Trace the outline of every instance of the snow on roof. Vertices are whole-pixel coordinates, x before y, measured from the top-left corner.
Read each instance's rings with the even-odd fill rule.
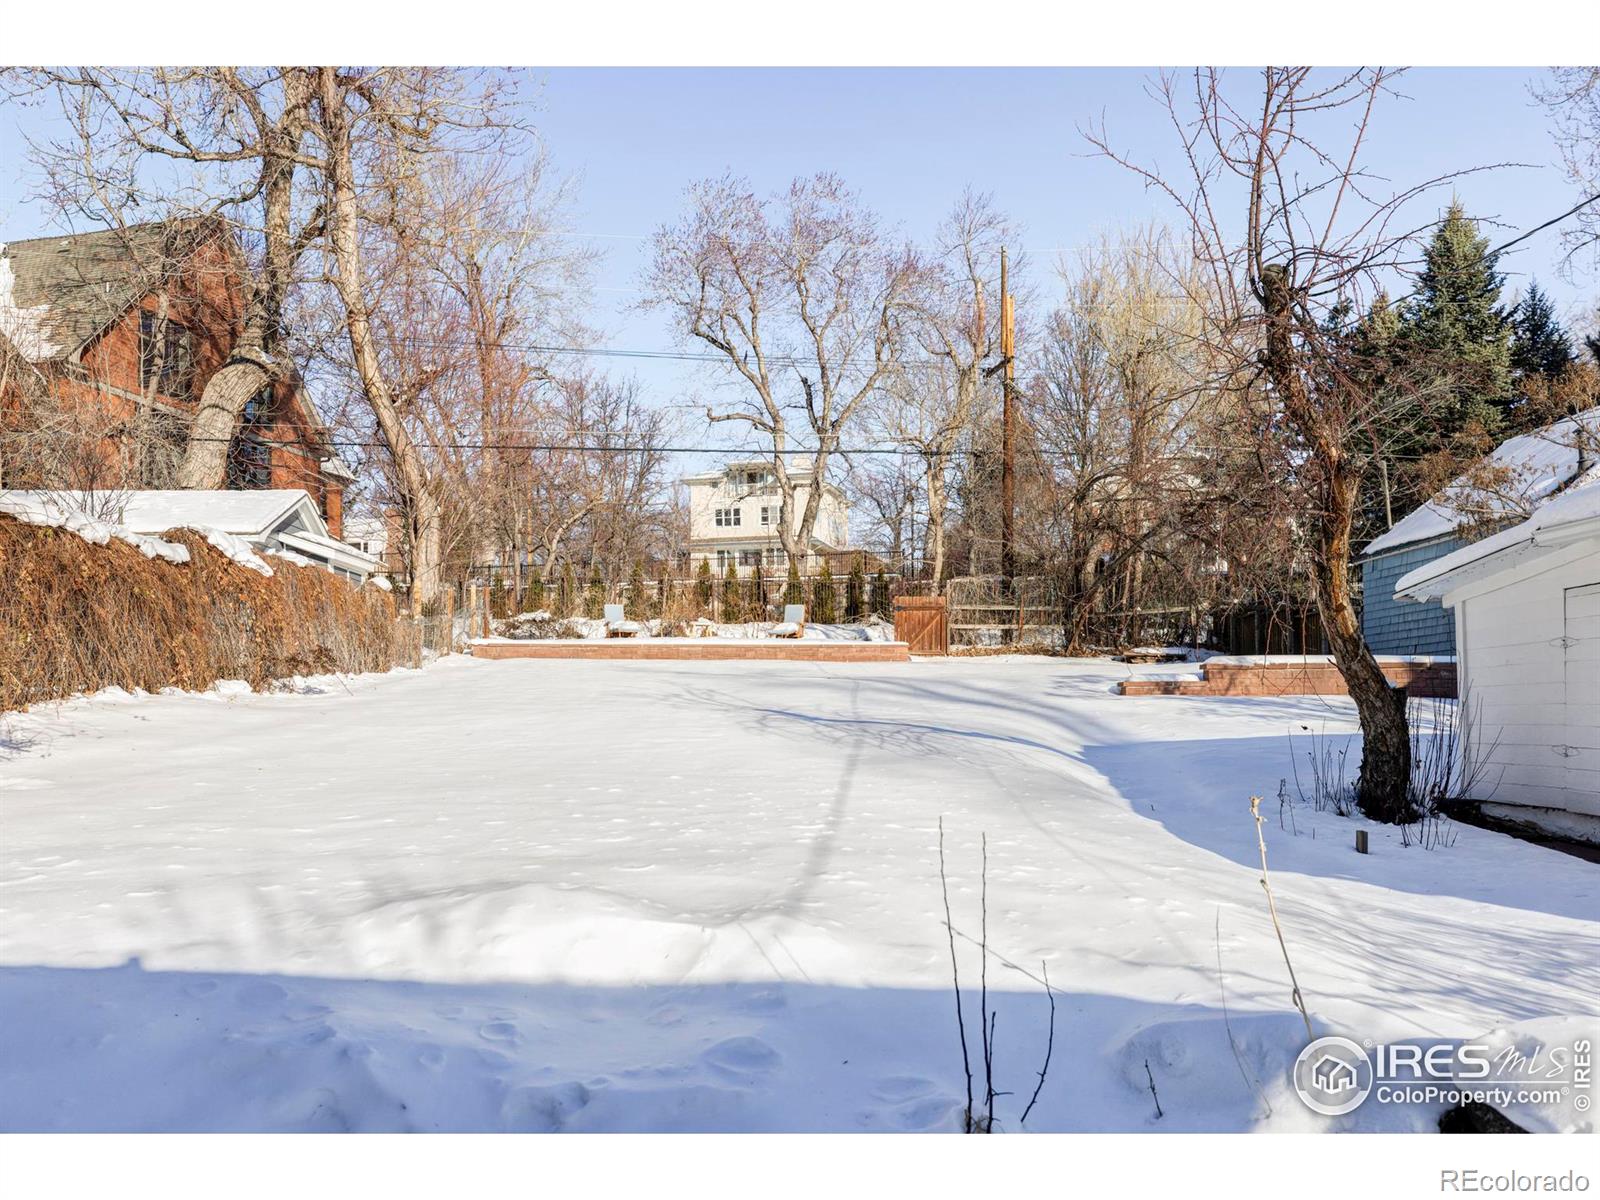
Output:
[[[1396,582],[1396,598],[1420,601],[1441,599],[1447,592],[1474,580],[1486,578],[1577,537],[1600,533],[1600,466],[1590,468],[1561,494],[1543,504],[1529,519],[1415,569]]]
[[[46,327],[50,311],[48,304],[20,305],[16,298],[16,279],[12,258],[7,252],[7,244],[0,241],[0,335],[7,339],[27,361],[36,362],[53,357],[61,348],[50,337]]]
[[[1511,519],[1528,514],[1547,498],[1570,484],[1579,473],[1579,447],[1600,437],[1600,407],[1577,414],[1535,432],[1514,437],[1501,444],[1478,469],[1453,481],[1435,498],[1400,521],[1365,547],[1362,558],[1454,533],[1463,523],[1463,512],[1472,512],[1480,519]],[[1506,486],[1490,493],[1482,487],[1483,464]]]
[[[261,535],[275,528],[303,502],[315,512],[307,493],[299,489],[265,489],[244,491],[202,490],[147,490],[128,493],[122,509],[121,523],[136,532],[156,533],[173,528],[208,528],[239,536]]]

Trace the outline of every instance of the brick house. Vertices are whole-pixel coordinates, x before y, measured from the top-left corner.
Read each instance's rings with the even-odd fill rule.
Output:
[[[195,219],[0,243],[0,348],[8,367],[0,371],[0,422],[13,432],[54,424],[74,436],[73,451],[44,463],[44,455],[25,449],[0,460],[0,487],[168,487],[206,381],[226,361],[243,316],[245,261],[229,227],[218,219]],[[302,489],[310,495],[335,538],[342,532],[343,489],[354,478],[329,445],[329,436],[299,378],[291,377],[267,386],[249,403],[228,454],[228,489]]]

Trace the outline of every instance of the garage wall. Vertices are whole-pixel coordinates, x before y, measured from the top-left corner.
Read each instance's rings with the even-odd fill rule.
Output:
[[[1580,590],[1600,583],[1600,542],[1566,551],[1543,570],[1458,603],[1459,667],[1473,722],[1473,753],[1488,756],[1488,771],[1471,798],[1560,809],[1600,816],[1600,702],[1600,682],[1591,682],[1591,673],[1600,676],[1600,658],[1590,626],[1600,627],[1600,619],[1588,615],[1598,592]]]
[[[1450,655],[1457,652],[1453,616],[1437,600],[1423,603],[1395,600],[1395,585],[1402,576],[1467,544],[1463,539],[1452,537],[1402,547],[1361,562],[1363,600],[1361,629],[1368,645],[1376,655]]]

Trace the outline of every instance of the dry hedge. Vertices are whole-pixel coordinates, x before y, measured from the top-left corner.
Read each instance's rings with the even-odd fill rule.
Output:
[[[415,658],[415,632],[397,618],[390,595],[370,587],[359,588],[324,570],[273,559],[271,578],[240,566],[191,531],[177,530],[162,537],[188,546],[191,561],[182,565],[149,558],[120,540],[96,546],[65,530],[27,525],[0,514],[0,712],[111,686],[152,691],[171,686],[201,691],[222,679],[244,679],[255,689],[296,674],[385,670]]]

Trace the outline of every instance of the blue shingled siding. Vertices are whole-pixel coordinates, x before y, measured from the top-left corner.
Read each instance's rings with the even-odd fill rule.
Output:
[[[1446,538],[1398,548],[1365,560],[1362,565],[1363,595],[1362,629],[1366,641],[1374,653],[1404,655],[1455,655],[1454,615],[1436,601],[1421,603],[1394,599],[1395,585],[1403,575],[1466,544],[1458,538]]]

